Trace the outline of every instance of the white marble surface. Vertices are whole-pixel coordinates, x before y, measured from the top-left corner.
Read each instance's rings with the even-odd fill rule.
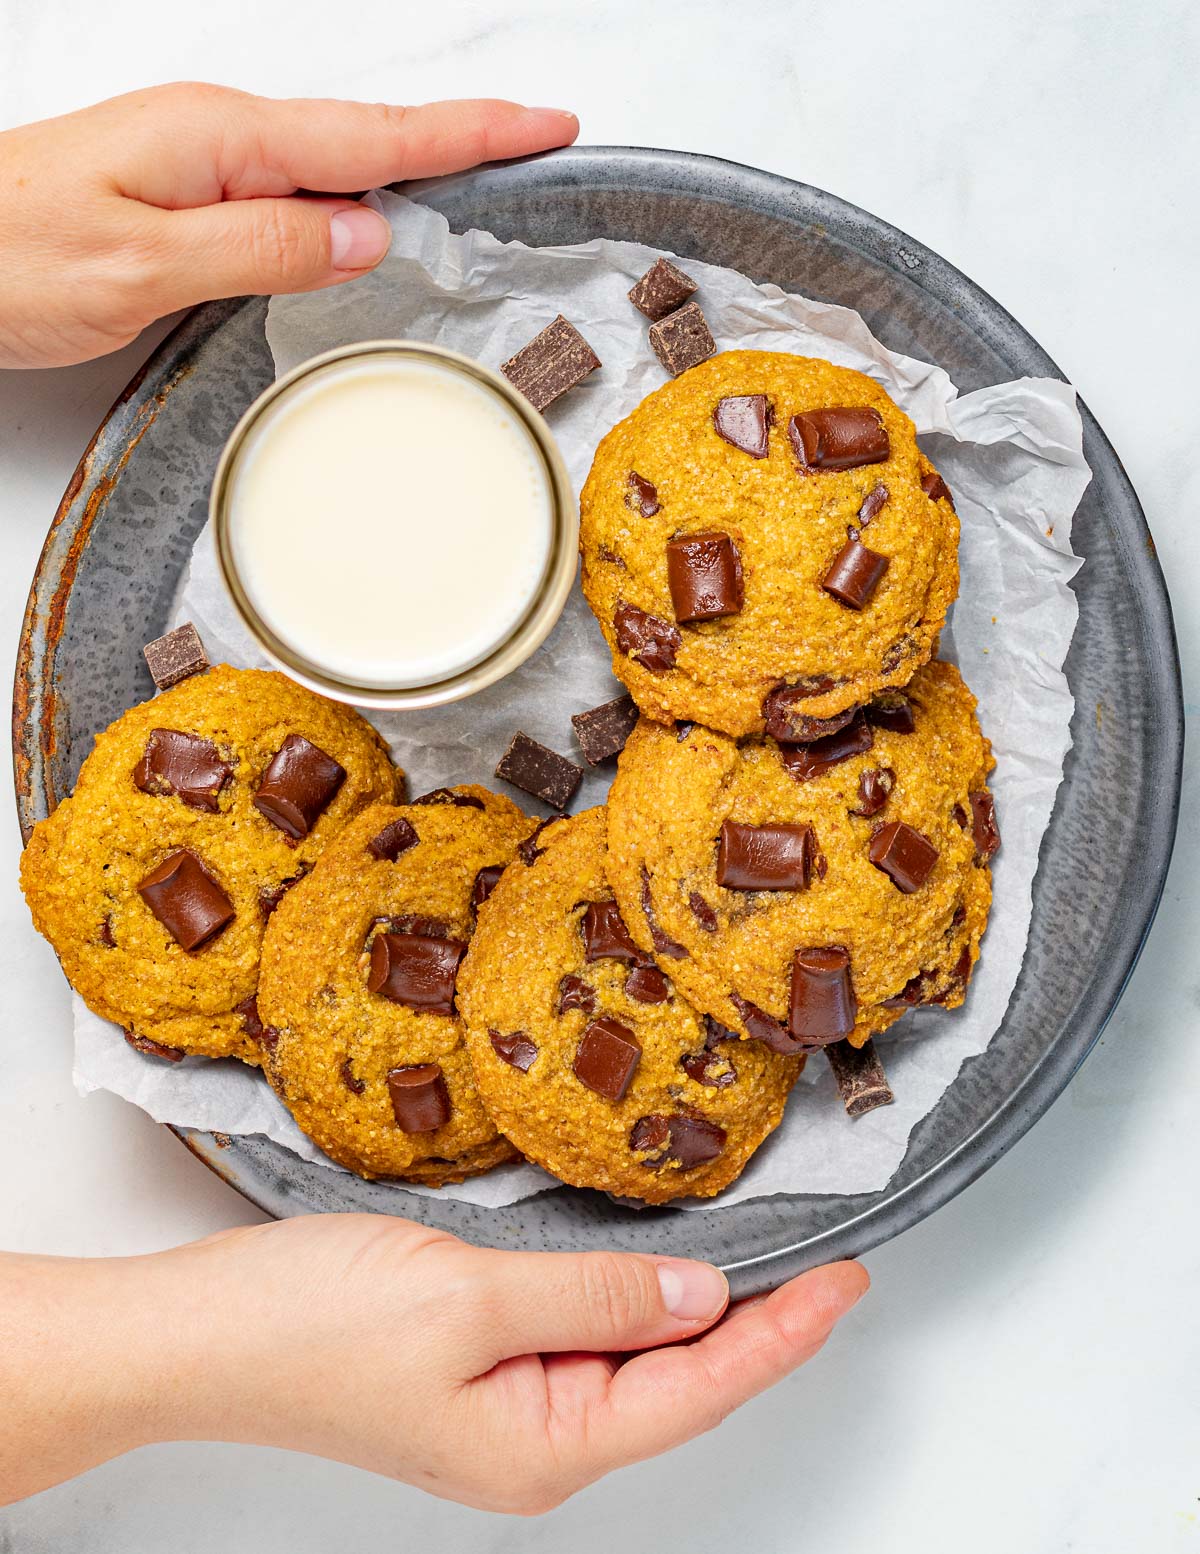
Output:
[[[1198,787],[1189,761],[1182,834],[1157,926],[1127,996],[1099,1046],[1053,1111],[995,1168],[937,1216],[867,1258],[875,1287],[816,1363],[688,1449],[614,1477],[532,1525],[466,1511],[349,1469],[269,1451],[189,1444],[145,1451],[0,1513],[0,1550],[143,1554],[225,1549],[304,1554],[351,1548],[523,1551],[751,1548],[764,1554],[892,1554],[969,1547],[973,1554],[1163,1554],[1200,1549],[1196,1184],[1198,1171],[1200,838],[1189,817]],[[643,0],[512,0],[504,7],[452,0],[421,10],[373,0],[335,11],[312,0],[188,5],[0,3],[0,126],[47,115],[138,84],[193,75],[265,91],[415,100],[487,92],[575,106],[586,139],[706,150],[806,179],[875,211],[938,249],[1009,306],[1071,375],[1113,439],[1142,496],[1175,600],[1186,676],[1200,653],[1194,445],[1195,253],[1200,231],[1193,186],[1200,135],[1193,86],[1200,50],[1198,13],[1182,0],[1061,0],[1060,4],[778,0],[646,7]],[[105,1095],[80,1101],[71,1090],[69,1001],[50,950],[33,935],[14,881],[18,839],[12,820],[0,829],[0,960],[5,1050],[0,1115],[0,1246],[71,1253],[116,1253],[160,1246],[247,1220],[247,1207],[142,1114]],[[87,437],[151,341],[90,367],[0,379],[0,661],[12,663],[26,589],[50,515]],[[1097,321],[1131,294],[1139,300],[1118,357],[1100,348]]]

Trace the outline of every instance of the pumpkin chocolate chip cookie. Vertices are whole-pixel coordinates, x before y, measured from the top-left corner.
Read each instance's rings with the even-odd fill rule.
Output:
[[[652,393],[602,440],[581,497],[582,589],[612,650],[614,668],[644,712],[659,721],[694,720],[738,737],[765,732],[784,740],[813,738],[882,689],[903,684],[929,659],[958,586],[958,524],[949,491],[917,447],[912,422],[869,377],[821,360],[781,353],[736,351],[720,354]]]
[[[218,665],[129,710],[97,738],[70,797],[36,827],[22,859],[21,882],[37,928],[52,942],[70,982],[95,1012],[122,1025],[138,1049],[176,1060],[185,1053],[260,1061],[253,1005],[265,922],[290,886],[309,869],[342,825],[370,803],[394,798],[401,777],[376,731],[353,710],[315,695],[278,673]]]
[[[474,785],[436,791],[410,806],[376,806],[347,826],[316,866],[273,914],[264,945],[258,999],[266,1075],[301,1127],[332,1159],[365,1177],[400,1177],[436,1185],[462,1180],[516,1156],[498,1132],[476,1092],[456,1004],[456,978],[480,908],[535,823],[508,800]]]
[[[803,1059],[778,1055],[757,1044],[746,1045],[687,1005],[671,978],[632,942],[604,876],[605,816],[599,808],[544,828],[531,863],[508,869],[483,911],[459,978],[460,999],[479,1091],[497,1123],[523,1152],[564,1181],[659,1203],[684,1195],[712,1196],[736,1178],[759,1143],[776,1127]]]
[[[916,1004],[962,1004],[992,900],[990,860],[1000,843],[986,778],[994,762],[975,715],[975,701],[954,666],[935,661],[921,669],[904,692],[885,692],[837,731],[807,744],[781,745],[770,739],[740,743],[699,726],[671,729],[643,717],[626,744],[609,798],[607,872],[629,933],[695,1006],[722,1023],[781,1052],[805,1051],[843,1039],[858,1047]]]

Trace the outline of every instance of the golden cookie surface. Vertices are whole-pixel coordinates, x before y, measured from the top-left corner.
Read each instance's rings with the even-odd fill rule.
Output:
[[[632,937],[657,960],[696,1007],[745,1035],[753,1034],[754,1008],[786,1028],[796,950],[839,946],[848,951],[858,1017],[849,1039],[856,1046],[893,1023],[914,1003],[962,1004],[992,901],[989,860],[977,854],[971,796],[984,794],[993,757],[976,719],[974,698],[953,666],[936,660],[920,670],[902,695],[911,707],[912,733],[875,725],[862,714],[843,733],[849,745],[870,745],[801,781],[788,770],[805,759],[805,746],[781,747],[770,739],[741,743],[699,727],[675,730],[642,718],[624,749],[609,797],[607,873]],[[742,835],[751,873],[764,865],[752,847],[764,827],[811,827],[807,888],[757,889],[718,884],[725,824],[756,829]],[[868,856],[880,829],[898,823],[920,833],[917,854],[925,867],[931,845],[937,857],[917,888],[907,892]],[[890,692],[886,700],[903,711],[902,696]]]
[[[782,353],[737,351],[721,353],[652,393],[601,441],[581,498],[582,584],[613,655],[613,667],[644,712],[660,721],[693,720],[739,736],[764,732],[764,700],[781,685],[799,688],[798,710],[814,718],[828,718],[889,686],[904,684],[931,655],[958,587],[958,521],[948,497],[930,497],[920,483],[935,473],[917,447],[912,422],[869,377],[821,360]],[[741,569],[741,608],[716,618],[681,620],[671,582],[668,543],[695,535],[728,536]],[[793,414],[829,407],[863,407],[878,414],[890,448],[886,459],[849,468],[801,469],[788,429]],[[839,601],[821,585],[853,530],[888,565],[860,610]],[[764,457],[753,456],[717,433],[713,415],[720,400],[765,395],[773,411]],[[664,667],[663,652],[637,648],[648,629],[667,645],[674,667]],[[865,500],[882,484],[888,498],[866,522],[859,515]],[[631,474],[653,487],[653,496],[630,485]],[[659,626],[647,628],[630,609],[652,617]]]
[[[131,709],[98,736],[70,797],[36,827],[21,863],[21,882],[37,928],[50,940],[72,985],[92,1010],[146,1039],[186,1053],[259,1062],[258,1046],[238,1006],[255,995],[263,934],[273,897],[313,864],[342,825],[370,803],[393,798],[401,778],[377,732],[354,710],[315,695],[279,673],[218,665]],[[299,735],[339,764],[346,774],[303,838],[295,841],[257,809],[253,802],[271,760],[289,737]],[[155,868],[181,849],[194,855],[235,911],[231,922],[198,948],[186,951],[139,893],[138,886]],[[216,778],[188,804],[160,773],[146,778],[150,792],[137,787],[135,777],[153,737],[161,753],[163,731],[206,742]]]

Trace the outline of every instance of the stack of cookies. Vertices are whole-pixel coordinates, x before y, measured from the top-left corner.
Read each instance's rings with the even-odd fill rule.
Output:
[[[403,777],[368,722],[275,673],[207,666],[188,627],[147,650],[162,691],[99,736],[71,797],[34,830],[21,875],[34,918],[89,1007],[120,1024],[149,1062],[230,1056],[259,1067],[299,1124],[332,1159],[361,1175],[443,1184],[525,1155],[568,1182],[655,1202],[721,1191],[775,1127],[807,1056],[825,1050],[851,1116],[892,1098],[871,1040],[917,1004],[962,1004],[991,905],[990,860],[999,842],[987,780],[992,758],[959,672],[932,657],[958,582],[958,525],[949,491],[917,447],[911,422],[870,379],[816,359],[732,351],[701,362],[653,394],[601,442],[582,500],[583,586],[630,696],[574,719],[586,760],[620,758],[606,807],[540,821],[482,786],[450,786],[403,803]],[[518,735],[497,773],[563,809],[577,785],[571,764]]]

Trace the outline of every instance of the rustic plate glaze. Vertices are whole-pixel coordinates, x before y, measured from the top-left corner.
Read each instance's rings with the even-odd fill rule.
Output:
[[[1108,1020],[1140,951],[1162,891],[1176,823],[1182,749],[1181,684],[1169,602],[1140,505],[1110,444],[1084,408],[1085,452],[1094,477],[1074,522],[1075,549],[1087,560],[1075,582],[1081,617],[1066,669],[1075,696],[1074,747],[1042,851],[1029,949],[1007,1016],[987,1052],[967,1062],[954,1084],[913,1132],[903,1164],[883,1191],[859,1196],[780,1196],[696,1212],[623,1209],[601,1195],[564,1189],[494,1212],[309,1165],[270,1141],[179,1132],[188,1147],[240,1192],[272,1214],[358,1209],[405,1214],[486,1244],[579,1250],[604,1246],[705,1257],[725,1267],[737,1295],[763,1290],[818,1262],[860,1253],[929,1214],[994,1162],[1058,1096]],[[69,790],[96,731],[153,691],[139,648],[164,629],[170,602],[206,511],[209,484],[224,440],[246,405],[274,376],[262,330],[265,302],[250,299],[202,306],[165,341],[114,407],[85,454],[52,525],[31,592],[18,658],[13,715],[16,796],[24,833]],[[741,166],[677,153],[617,148],[580,148],[419,186],[419,196],[445,214],[456,231],[483,225],[500,237],[537,244],[578,242],[599,235],[632,240],[732,267],[754,278],[856,308],[889,348],[942,364],[963,392],[1025,374],[1062,376],[1051,360],[1002,308],[938,256],[887,224],[819,190]]]

